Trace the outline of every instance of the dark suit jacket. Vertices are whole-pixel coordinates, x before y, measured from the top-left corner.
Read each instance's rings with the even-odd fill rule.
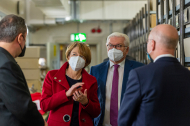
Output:
[[[91,67],[90,74],[96,77],[98,84],[98,96],[100,104],[101,110],[101,111],[100,115],[96,118],[94,120],[94,125],[97,126],[102,126],[104,118],[105,106],[105,95],[106,85],[108,70],[110,63],[110,61],[105,61],[107,62],[104,62],[98,65],[94,66]],[[121,96],[121,100],[119,101],[122,101],[123,95],[126,88],[126,83],[128,79],[128,77],[129,71],[133,69],[138,67],[143,66],[143,64],[138,62],[126,59],[125,60],[124,73],[122,87]]]
[[[136,60],[136,59],[128,55],[127,54],[126,59],[131,60],[137,61]],[[107,58],[102,61],[104,62],[109,60],[109,58],[108,58]]]
[[[38,111],[35,103],[32,102],[31,98],[25,78],[19,66],[16,62],[14,58],[4,49],[0,47],[0,126],[44,126],[44,122],[42,117],[40,113]]]
[[[176,58],[168,57],[162,57],[155,62],[143,67],[135,69],[130,72],[126,90],[124,96],[120,109],[118,119],[118,125],[121,126],[190,126],[190,71],[182,66],[180,64]]]

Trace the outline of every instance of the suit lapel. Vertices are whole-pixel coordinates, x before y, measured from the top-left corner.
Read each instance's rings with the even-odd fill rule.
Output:
[[[100,73],[100,75],[98,79],[101,79],[97,81],[99,82],[103,82],[99,84],[100,88],[102,93],[101,93],[104,100],[103,102],[105,103],[105,95],[106,89],[105,91],[106,87],[106,84],[108,71],[110,64],[109,59],[106,64],[102,66]],[[133,64],[129,61],[131,60],[125,59],[125,64],[124,69],[123,80],[122,85],[121,98],[120,102],[122,101],[123,95],[125,91],[127,82],[128,80],[129,72],[132,68]]]
[[[101,68],[100,69],[100,70],[99,74],[100,72],[98,79],[97,77],[98,81],[97,79],[98,84],[99,88],[98,86],[98,91],[99,93],[98,98],[100,101],[99,100],[101,109],[101,114],[100,119],[98,125],[102,125],[104,117],[105,108],[105,104],[106,96],[105,98],[106,94],[106,84],[108,71],[110,63],[109,60],[104,64],[103,64]]]
[[[68,65],[68,62],[64,63],[63,65],[57,72],[53,77],[54,82],[55,81],[64,87],[68,90],[70,87],[65,75],[65,72]],[[82,83],[83,81],[86,85],[84,86],[88,87],[90,86],[95,82],[91,80],[90,79],[87,72],[83,69],[82,74]]]
[[[87,73],[85,69],[83,69],[82,72],[82,82],[84,82],[84,85],[82,86],[84,86],[82,90],[83,91],[86,89],[90,89],[90,88],[96,81],[94,78],[92,81],[92,77]]]
[[[104,84],[104,88],[106,86],[107,76],[110,63],[109,60],[108,60],[106,64],[102,67],[100,75],[101,75],[100,77],[100,79],[101,77]]]
[[[70,87],[66,78],[65,73],[68,63],[69,62],[64,63],[63,65],[57,72],[53,77],[54,82],[55,81],[64,87],[68,90]]]
[[[121,103],[123,96],[123,95],[125,91],[128,79],[129,73],[129,72],[132,68],[133,64],[129,61],[131,60],[125,59],[124,73],[123,76],[122,88],[121,95],[120,103]]]
[[[107,63],[106,63],[101,67],[100,72],[99,78],[96,78],[99,80],[97,80],[99,84],[97,85],[99,86],[98,89],[101,93],[100,92],[101,96],[100,94],[99,99],[101,99],[101,101],[103,104],[102,108],[103,106],[103,110],[105,110],[105,102],[106,96],[105,98],[106,90],[106,85],[108,70],[110,64],[108,59]]]
[[[98,95],[99,93],[98,97],[100,104],[101,110],[102,108],[101,115],[101,119],[105,118],[104,117],[105,104],[106,96],[106,83],[108,71],[109,65],[110,65],[109,60],[104,64],[103,64],[99,70],[98,70],[95,71],[97,72],[99,71],[99,75],[98,73],[99,76],[96,78],[98,83]],[[103,122],[102,120],[101,122]]]

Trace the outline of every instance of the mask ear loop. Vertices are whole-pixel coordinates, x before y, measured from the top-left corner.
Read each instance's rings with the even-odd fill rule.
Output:
[[[22,52],[22,50],[23,50],[20,44],[19,44]],[[25,39],[23,35],[22,36],[25,42]]]
[[[146,53],[150,54],[152,51],[150,51],[150,53],[148,52]]]
[[[128,46],[126,46],[125,49],[127,51]],[[127,54],[126,55],[127,57]]]
[[[20,44],[19,44],[22,52],[22,50],[23,50]]]
[[[22,36],[25,42],[25,40],[24,35],[22,35]]]

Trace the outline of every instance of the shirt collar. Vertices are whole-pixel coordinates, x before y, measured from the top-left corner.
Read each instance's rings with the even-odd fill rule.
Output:
[[[175,57],[173,55],[169,54],[162,54],[164,55],[160,55],[155,58],[154,62],[155,62],[159,59],[163,57]]]
[[[124,67],[125,63],[125,59],[121,62],[117,64],[120,65],[122,67]],[[109,60],[110,64],[110,68],[115,64],[113,62]]]

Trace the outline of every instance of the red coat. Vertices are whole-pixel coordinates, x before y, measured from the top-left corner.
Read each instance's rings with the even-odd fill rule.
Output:
[[[65,93],[70,87],[65,76],[65,73],[68,63],[67,61],[59,70],[53,70],[48,72],[45,79],[43,86],[41,102],[40,101],[41,107],[41,109],[46,112],[46,111],[50,111],[49,117],[48,120],[48,125],[51,126],[70,126],[71,118],[68,122],[64,121],[64,119],[68,119],[68,117],[72,118],[72,114],[74,99],[73,101],[72,97],[67,98],[66,93]],[[83,106],[83,105],[79,103],[79,126],[93,126],[93,123],[92,118],[93,118],[97,117],[100,113],[100,106],[97,94],[97,88],[98,90],[97,82],[96,78],[90,75],[83,69],[82,72],[82,82],[85,82],[84,83],[82,91],[83,93],[86,88],[87,90],[87,95],[89,102],[86,106]]]

